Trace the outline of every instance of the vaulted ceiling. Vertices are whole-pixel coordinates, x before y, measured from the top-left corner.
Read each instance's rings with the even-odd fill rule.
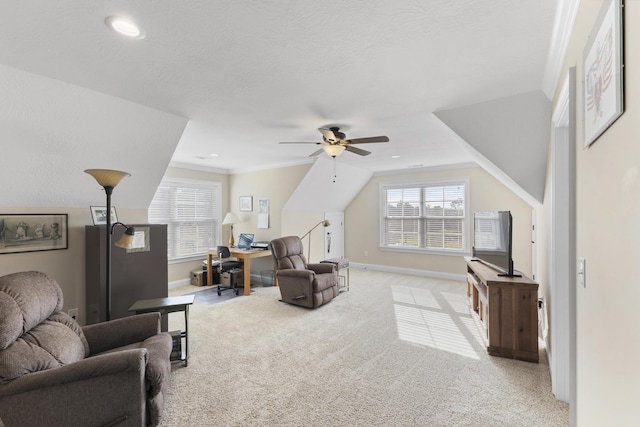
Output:
[[[282,1],[193,0],[168,2],[142,1],[25,0],[2,2],[0,17],[0,61],[6,75],[24,71],[90,91],[90,96],[115,99],[125,107],[108,110],[95,130],[100,135],[102,126],[120,129],[95,161],[85,167],[99,167],[98,162],[118,170],[119,158],[114,152],[125,152],[137,144],[149,157],[158,156],[157,168],[162,169],[165,163],[230,172],[308,162],[317,145],[280,145],[280,141],[321,142],[320,126],[337,125],[351,138],[387,135],[391,142],[358,146],[373,153],[365,157],[346,152],[337,160],[372,172],[467,162],[473,158],[433,113],[543,89],[558,0],[460,0]],[[146,38],[129,40],[107,28],[104,19],[110,16],[127,16],[145,29]],[[84,154],[60,138],[57,147],[69,156]],[[136,131],[137,114],[152,121],[141,121]],[[37,96],[27,86],[25,93],[37,101]],[[130,167],[138,169],[142,153]],[[104,144],[104,133],[95,139]],[[89,96],[79,94],[80,104]],[[77,143],[79,135],[68,139]]]

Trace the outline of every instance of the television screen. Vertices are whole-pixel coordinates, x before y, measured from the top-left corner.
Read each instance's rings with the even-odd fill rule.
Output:
[[[512,256],[512,217],[510,211],[492,211],[488,212],[474,212],[474,237],[473,256],[479,260],[501,271],[506,275],[510,276],[514,275]]]

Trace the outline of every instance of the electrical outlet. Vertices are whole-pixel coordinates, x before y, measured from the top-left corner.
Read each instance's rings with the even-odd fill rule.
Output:
[[[68,310],[68,315],[73,318],[73,319],[78,320],[78,308],[73,308]]]
[[[368,252],[366,249],[364,252],[364,256],[367,257],[368,256]]]

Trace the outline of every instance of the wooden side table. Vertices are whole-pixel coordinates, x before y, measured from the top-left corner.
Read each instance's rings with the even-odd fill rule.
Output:
[[[338,283],[339,292],[348,291],[349,289],[349,260],[344,258],[330,258],[319,262],[324,263],[330,263],[335,264],[338,276],[339,284]],[[340,283],[340,279],[342,279],[342,284]],[[341,274],[341,270],[344,274]]]
[[[183,295],[183,296],[159,298],[136,301],[129,309],[137,314],[152,312],[160,312],[163,317],[170,313],[177,312],[184,312],[185,320],[185,330],[180,332],[180,339],[185,338],[185,349],[184,356],[176,360],[184,362],[184,366],[188,366],[188,319],[189,305],[193,304],[196,295]]]

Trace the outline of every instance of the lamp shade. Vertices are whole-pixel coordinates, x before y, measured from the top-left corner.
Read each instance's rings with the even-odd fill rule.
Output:
[[[232,212],[228,212],[225,217],[222,223],[224,225],[230,224],[232,225],[240,222],[239,218]]]
[[[131,249],[133,245],[134,235],[135,237],[135,231],[134,227],[127,227],[125,231],[121,237],[114,245],[121,248],[127,249]]]
[[[326,153],[332,157],[336,157],[340,155],[345,149],[345,147],[341,145],[325,145],[323,148]]]
[[[131,176],[131,174],[122,171],[103,169],[88,169],[84,171],[84,172],[94,177],[99,184],[104,187],[114,187],[125,177]]]

